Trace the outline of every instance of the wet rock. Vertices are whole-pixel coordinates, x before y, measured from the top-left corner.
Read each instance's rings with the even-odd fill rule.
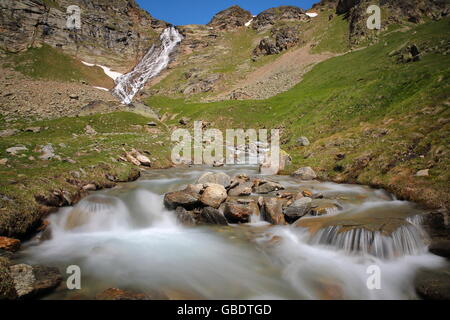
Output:
[[[227,221],[220,211],[214,208],[210,207],[201,208],[197,208],[191,211],[189,211],[181,207],[178,207],[175,212],[178,221],[184,225],[188,226],[207,225],[227,225]]]
[[[260,213],[258,207],[255,202],[254,205],[249,204],[245,204],[234,202],[226,202],[224,208],[224,215],[228,222],[233,224],[238,223],[247,223],[251,221],[251,215]]]
[[[274,191],[284,190],[286,188],[280,184],[276,182],[268,180],[257,180],[256,184],[255,182],[254,192],[258,194],[267,194]]]
[[[69,98],[73,100],[78,100],[79,98],[79,96],[75,94],[71,94],[70,93]]]
[[[62,282],[62,277],[58,269],[44,266],[32,266],[25,264],[18,264],[12,266],[9,268],[11,277],[14,281],[14,285],[18,298],[22,299],[31,298],[35,298],[49,292],[57,287]]]
[[[312,199],[308,197],[304,197],[295,201],[289,206],[284,210],[285,217],[287,222],[292,223],[309,213],[311,209]]]
[[[184,191],[190,193],[191,193],[199,195],[203,192],[204,188],[204,185],[202,184],[188,184]]]
[[[165,194],[164,199],[164,204],[167,209],[174,210],[179,207],[182,207],[188,210],[193,209],[199,205],[200,205],[199,196],[194,194],[183,191],[175,191],[177,192],[172,192]]]
[[[0,237],[0,249],[3,250],[11,252],[15,252],[19,250],[21,245],[21,244],[20,240],[11,238],[4,237]]]
[[[303,137],[298,138],[296,142],[297,144],[297,146],[309,146],[310,144],[310,142],[307,137],[301,136]]]
[[[314,170],[310,167],[304,167],[300,168],[292,174],[292,176],[306,181],[312,180],[317,178],[317,176]]]
[[[188,226],[194,226],[198,223],[197,222],[194,215],[192,211],[189,211],[182,207],[177,207],[175,211],[175,214],[178,221],[182,224]]]
[[[450,300],[450,270],[448,267],[437,270],[429,270],[425,269],[418,272],[415,281],[415,286],[417,294],[423,299],[428,300]]]
[[[220,204],[225,201],[227,197],[227,193],[225,188],[221,185],[220,184],[208,183],[206,188],[202,194],[200,198],[200,201],[207,206],[208,206],[215,208],[219,208]]]
[[[50,292],[59,286],[63,279],[61,274],[57,268],[38,265],[36,266],[33,266],[33,270],[35,281],[33,287],[33,292],[34,296],[44,295]]]
[[[226,188],[230,186],[231,180],[230,176],[224,173],[220,172],[216,173],[211,172],[207,172],[203,174],[202,174],[198,180],[197,179],[197,184],[206,184],[208,183],[219,184]]]
[[[251,195],[252,191],[253,183],[251,182],[242,182],[244,183],[240,183],[236,186],[228,191],[228,195],[231,196],[246,196]]]
[[[282,224],[286,224],[286,221],[283,212],[283,206],[286,202],[286,200],[277,198],[265,198],[264,201],[262,216],[263,220],[276,225]]]
[[[228,225],[227,221],[224,216],[220,213],[220,211],[214,208],[210,207],[205,207],[207,208],[203,208],[201,212],[197,215],[197,224],[216,225]]]
[[[151,300],[151,297],[145,294],[132,292],[133,291],[125,291],[120,289],[114,288],[109,288],[101,293],[96,295],[96,300],[112,301],[129,300]]]
[[[429,247],[429,251],[434,254],[440,256],[444,257],[448,259],[450,258],[450,239],[432,239],[431,243]]]

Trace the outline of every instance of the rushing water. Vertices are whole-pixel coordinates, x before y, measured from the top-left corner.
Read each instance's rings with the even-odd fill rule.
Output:
[[[156,76],[167,67],[170,61],[170,56],[178,44],[182,41],[183,37],[175,27],[167,27],[162,33],[160,37],[161,45],[153,45],[132,71],[116,79],[116,85],[112,92],[119,97],[122,102],[126,104],[130,104],[137,93],[150,79]]]
[[[193,182],[207,169],[195,168],[147,171],[139,181],[122,185],[114,189],[95,193],[84,199],[73,208],[65,208],[51,216],[51,237],[47,240],[36,238],[29,242],[21,252],[20,261],[56,266],[64,272],[69,265],[79,265],[82,271],[82,289],[71,291],[61,289],[49,297],[57,299],[91,298],[107,288],[114,287],[142,292],[161,292],[169,298],[249,299],[415,299],[413,280],[418,267],[440,267],[444,260],[427,252],[426,236],[422,233],[418,219],[414,218],[423,212],[410,203],[396,200],[385,192],[360,186],[313,182],[300,182],[289,177],[272,177],[287,187],[288,191],[306,188],[323,194],[326,198],[339,203],[341,210],[329,213],[334,219],[347,218],[357,219],[369,215],[387,216],[392,215],[411,222],[390,236],[375,232],[356,230],[341,233],[328,227],[312,235],[305,229],[292,226],[270,226],[256,218],[248,225],[197,227],[185,227],[177,224],[173,214],[163,207],[163,193],[178,190]],[[381,290],[367,289],[367,267],[377,265],[381,270]],[[232,175],[239,173],[256,174],[256,169],[248,167],[227,167],[218,169]]]

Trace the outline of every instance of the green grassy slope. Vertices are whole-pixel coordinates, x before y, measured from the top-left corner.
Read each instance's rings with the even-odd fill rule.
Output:
[[[328,60],[318,65],[306,75],[301,83],[289,91],[264,101],[229,101],[206,104],[192,103],[161,97],[150,98],[146,103],[165,112],[178,114],[178,118],[182,116],[212,121],[216,128],[282,128],[283,148],[290,152],[294,159],[294,164],[290,170],[300,166],[312,165],[319,172],[321,177],[338,181],[347,181],[365,183],[383,186],[403,197],[422,202],[430,206],[448,206],[449,182],[448,164],[449,156],[449,95],[450,57],[443,54],[450,34],[448,29],[449,19],[417,26],[407,32],[395,32],[383,37],[377,45]],[[397,58],[389,54],[409,44],[416,43],[422,51],[432,47],[431,52],[424,55],[421,61],[405,64],[396,62]],[[307,148],[296,147],[295,138],[302,135],[308,136],[313,143]],[[416,170],[430,168],[430,177],[415,177]],[[345,159],[340,161],[335,160],[336,153],[346,153]]]
[[[163,125],[149,131],[145,129],[148,118],[130,112],[117,112],[74,118],[64,118],[26,123],[6,124],[0,117],[0,130],[11,128],[22,130],[31,126],[38,126],[42,128],[41,132],[37,133],[23,131],[9,137],[0,138],[0,159],[8,159],[7,165],[0,165],[0,234],[21,236],[33,225],[47,209],[35,199],[40,196],[51,199],[63,194],[74,201],[79,197],[81,187],[94,182],[99,188],[112,185],[106,174],[116,177],[116,181],[127,181],[128,177],[134,173],[136,167],[127,162],[117,161],[118,157],[134,148],[143,152],[148,150],[150,159],[155,158],[151,166],[158,168],[170,166],[170,154],[166,143],[168,135]],[[39,147],[50,143],[54,146],[55,152],[63,160],[53,159],[48,161],[39,159]],[[24,145],[28,150],[12,157],[5,149],[18,145]],[[85,134],[85,128],[88,124],[97,131],[96,135]],[[75,171],[82,174],[78,177],[71,174]],[[75,163],[64,161],[68,158],[75,161]]]
[[[85,65],[71,56],[65,54],[60,50],[53,48],[45,44],[38,48],[31,48],[24,52],[20,53],[9,53],[3,64],[5,67],[12,66],[15,70],[33,78],[69,82],[79,82],[84,81],[93,86],[112,88],[114,84],[113,80],[106,75],[100,67],[90,67]]]

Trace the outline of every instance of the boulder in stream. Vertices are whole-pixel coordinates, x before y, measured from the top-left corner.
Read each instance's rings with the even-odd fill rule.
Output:
[[[208,183],[200,198],[200,200],[204,205],[212,207],[218,209],[221,204],[221,203],[225,201],[227,197],[227,193],[225,187],[224,189],[223,185],[212,183]]]
[[[295,201],[289,206],[285,208],[284,212],[286,221],[290,223],[292,223],[309,213],[311,209],[311,207],[312,199],[308,197],[304,197]]]
[[[255,182],[254,192],[258,194],[267,194],[274,191],[285,190],[284,186],[276,182],[268,180],[260,180],[256,179]]]
[[[304,167],[300,168],[291,175],[302,180],[308,181],[309,180],[313,180],[317,178],[317,175],[314,170],[310,167]]]
[[[58,269],[40,265],[32,266],[25,264],[19,264],[10,266],[9,271],[10,275],[13,280],[16,293],[19,299],[37,298],[50,292],[56,288],[62,281],[62,277]]]
[[[245,203],[237,201],[231,201],[225,203],[223,210],[226,218],[229,223],[247,223],[251,221],[251,215],[260,215],[258,204],[254,201],[249,201]]]
[[[193,209],[199,205],[200,205],[199,196],[193,193],[191,193],[184,191],[178,191],[172,192],[165,194],[164,199],[164,204],[166,208],[170,210],[174,210],[179,207],[182,207],[188,210]]]
[[[231,177],[226,174],[222,172],[215,172],[217,173],[211,172],[207,172],[203,174],[202,174],[198,180],[197,179],[197,184],[205,184],[209,183],[218,184],[222,185],[225,188],[229,187],[231,183]]]
[[[281,225],[286,224],[286,221],[283,212],[283,205],[287,202],[286,199],[276,198],[266,198],[263,203],[263,207],[262,216],[263,220],[268,222],[272,224],[278,225],[281,224]]]

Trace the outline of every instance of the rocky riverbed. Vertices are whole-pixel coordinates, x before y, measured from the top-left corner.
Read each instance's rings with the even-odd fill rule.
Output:
[[[89,299],[113,300],[132,299],[222,299],[276,298],[287,299],[387,299],[441,298],[446,296],[448,261],[428,252],[430,238],[422,226],[427,213],[412,203],[398,200],[387,192],[362,186],[329,183],[284,176],[260,176],[254,167],[225,167],[219,168],[190,167],[146,171],[138,181],[120,185],[108,191],[94,192],[74,206],[62,209],[48,218],[47,225],[37,236],[23,244],[21,250],[13,243],[9,243],[8,251],[2,251],[0,274],[5,280],[0,292],[8,298]],[[383,276],[381,290],[368,290],[366,286],[366,268],[374,264],[380,266]],[[67,290],[67,266],[78,265],[82,273],[82,290]],[[423,271],[424,267],[434,271]]]

